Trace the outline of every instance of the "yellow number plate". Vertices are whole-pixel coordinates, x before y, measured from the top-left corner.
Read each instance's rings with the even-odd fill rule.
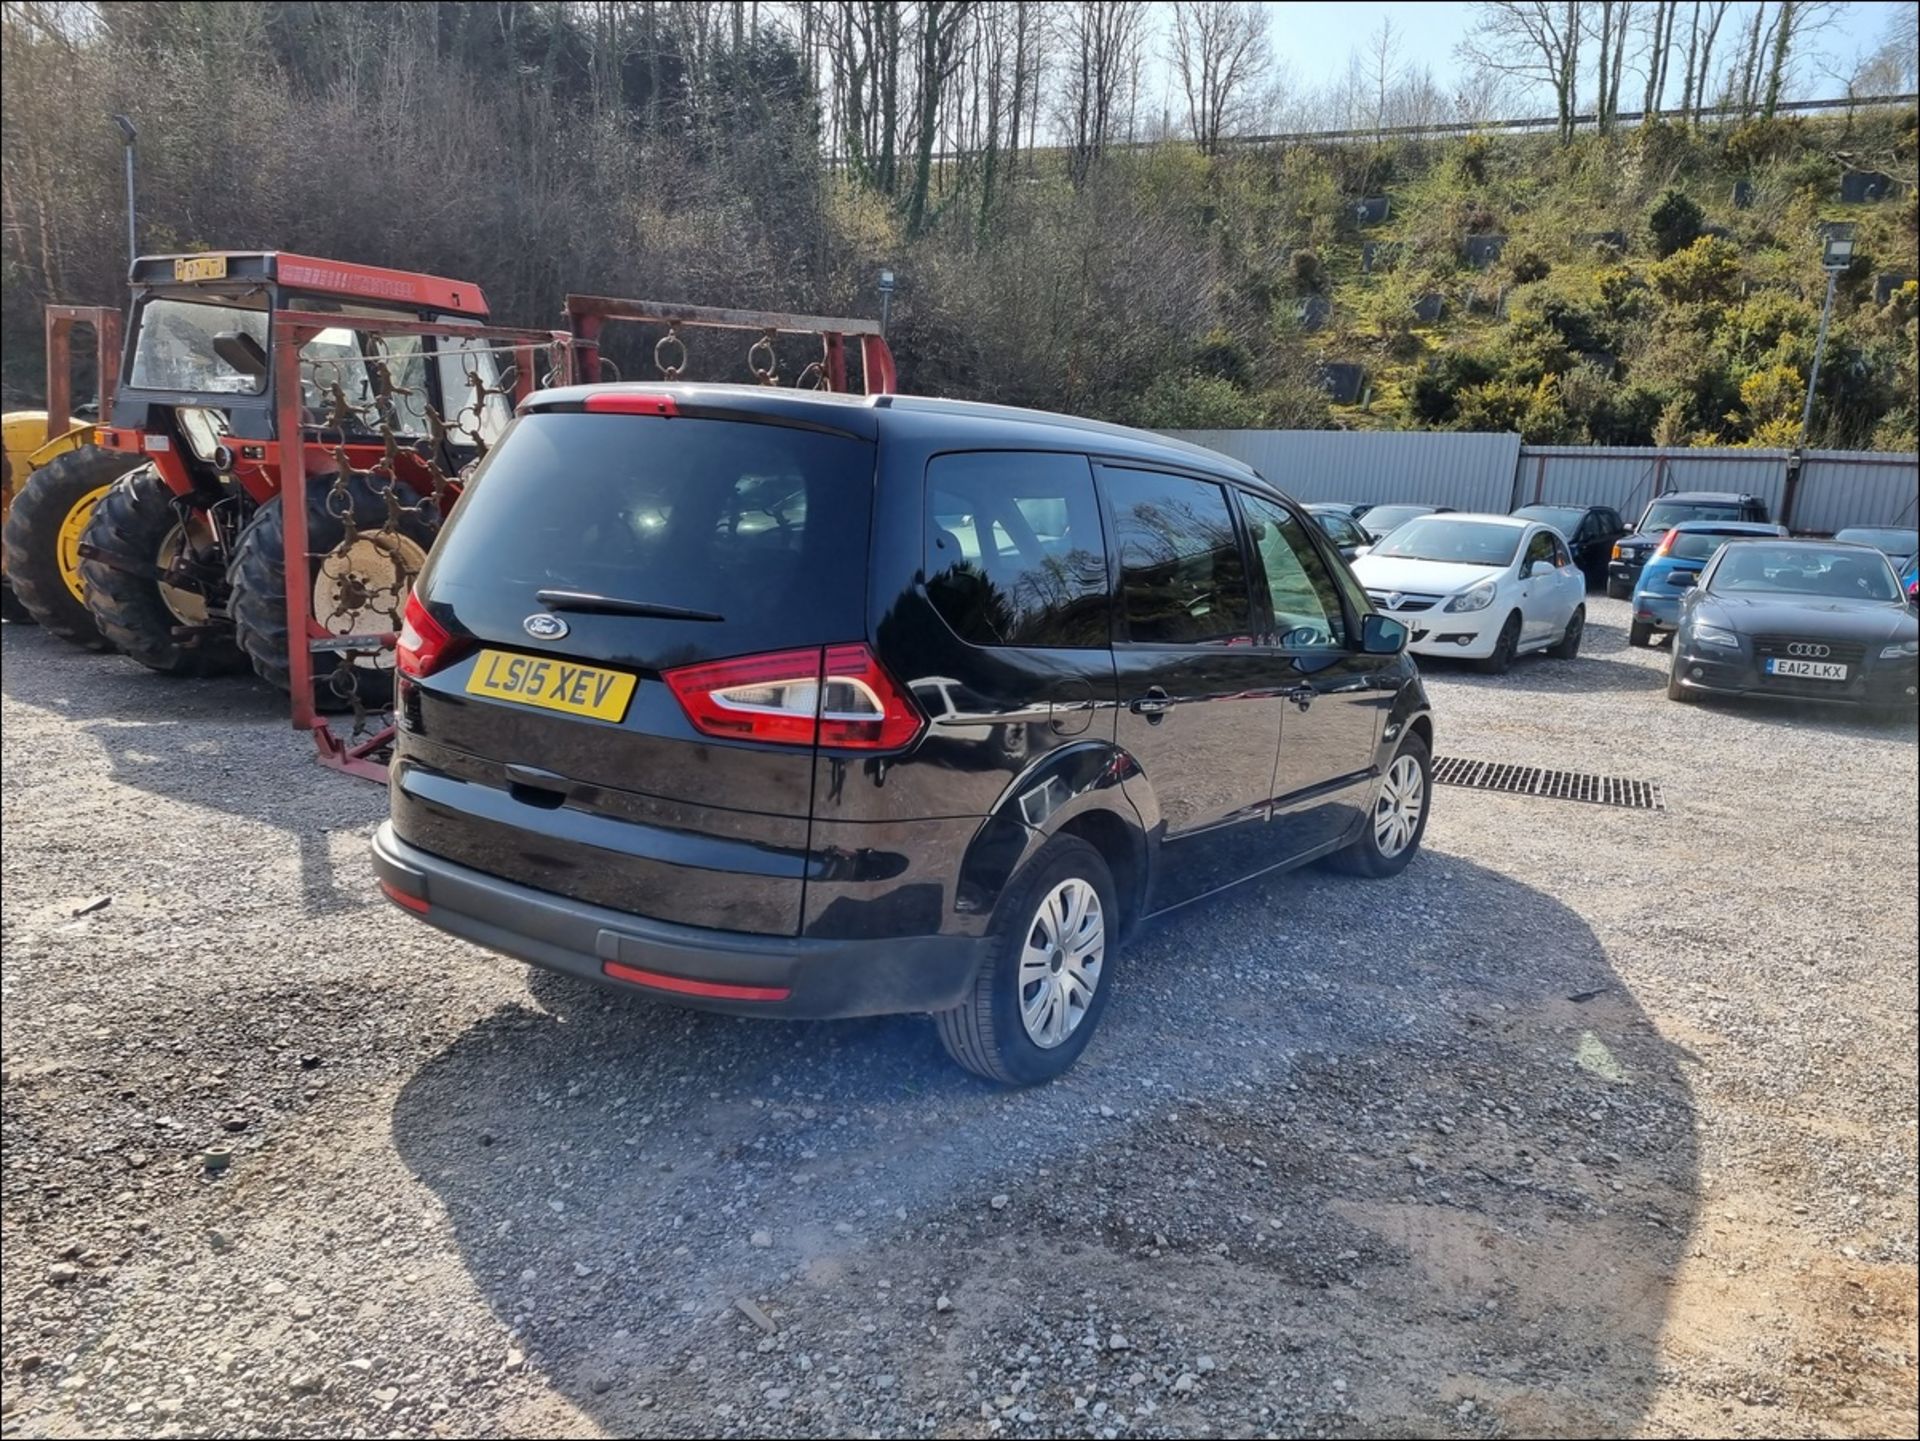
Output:
[[[174,268],[176,280],[182,282],[219,279],[225,278],[227,274],[227,257],[223,255],[207,255],[176,259]]]
[[[466,686],[466,693],[618,723],[624,717],[637,683],[637,676],[553,659],[483,649]]]

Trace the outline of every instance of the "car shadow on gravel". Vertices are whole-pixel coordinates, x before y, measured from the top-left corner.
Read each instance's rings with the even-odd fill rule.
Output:
[[[311,742],[291,730],[288,697],[250,675],[189,680],[156,674],[121,656],[82,651],[29,626],[9,623],[3,627],[5,664],[0,669],[0,687],[10,701],[57,715],[101,745],[109,779],[150,795],[268,823],[292,836],[299,857],[303,894],[310,911],[348,910],[383,904],[359,885],[360,896],[336,884],[327,838],[345,827],[367,829],[386,811],[385,788],[359,783],[311,762]]]
[[[406,1082],[391,1117],[395,1147],[441,1203],[468,1270],[550,1401],[576,1408],[611,1433],[838,1434],[982,1425],[981,1404],[1016,1393],[1034,1434],[1099,1432],[1081,1397],[1144,1419],[1148,1434],[1353,1428],[1411,1435],[1632,1431],[1652,1400],[1667,1293],[1694,1226],[1698,1161],[1686,1055],[1655,1031],[1581,916],[1551,897],[1458,856],[1426,853],[1399,879],[1368,884],[1312,870],[1269,880],[1145,926],[1126,955],[1103,1032],[1062,1082],[1023,1093],[985,1087],[945,1062],[923,1018],[787,1024],[712,1017],[637,1001],[539,972],[529,994],[471,1027]]]

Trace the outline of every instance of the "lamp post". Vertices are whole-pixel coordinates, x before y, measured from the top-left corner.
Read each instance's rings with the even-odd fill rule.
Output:
[[[135,154],[137,131],[129,117],[123,114],[113,114],[109,117],[120,131],[124,148],[127,207],[127,230],[130,268],[138,256],[136,228],[135,193]]]
[[[1852,262],[1854,245],[1852,224],[1837,224],[1829,227],[1823,247],[1823,265],[1829,276],[1808,384],[1801,431],[1801,444],[1805,444],[1810,437],[1810,427],[1817,385],[1838,277]]]
[[[887,332],[890,316],[890,300],[895,288],[895,275],[891,269],[884,269],[879,273],[878,290],[881,298],[882,310],[881,324],[883,337]]]

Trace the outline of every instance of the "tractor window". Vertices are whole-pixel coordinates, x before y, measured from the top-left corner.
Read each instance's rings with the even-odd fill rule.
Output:
[[[495,444],[512,418],[512,405],[504,392],[500,355],[483,340],[444,335],[437,338],[440,377],[447,422],[455,445],[472,446],[476,434],[489,447]],[[483,403],[476,412],[472,377],[478,377],[488,389]]]
[[[385,364],[391,383],[391,418],[396,434],[424,437],[428,432],[424,411],[430,400],[421,337],[410,335],[374,336],[343,327],[329,327],[302,347],[302,403],[312,424],[331,424],[334,413],[333,387],[338,386],[356,420],[351,429],[373,433],[379,429],[383,397],[377,393],[371,361],[377,359]]]
[[[239,331],[251,337],[264,352],[267,342],[268,317],[264,311],[167,298],[150,300],[139,312],[138,331],[128,385],[133,388],[190,393],[257,395],[265,390],[266,374],[254,376],[233,368],[215,352],[214,337],[223,331]]]

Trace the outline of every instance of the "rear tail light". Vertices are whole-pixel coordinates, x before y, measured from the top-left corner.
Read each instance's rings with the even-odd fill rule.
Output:
[[[1656,557],[1666,556],[1671,552],[1678,535],[1677,527],[1667,531],[1655,552]]]
[[[395,656],[396,668],[404,675],[418,679],[428,675],[448,664],[466,650],[472,642],[456,638],[432,617],[417,594],[410,594],[404,610],[402,627],[397,638]]]
[[[908,693],[891,677],[863,643],[770,653],[681,667],[662,674],[695,728],[705,735],[778,744],[864,750],[894,750],[913,742],[926,722]]]

